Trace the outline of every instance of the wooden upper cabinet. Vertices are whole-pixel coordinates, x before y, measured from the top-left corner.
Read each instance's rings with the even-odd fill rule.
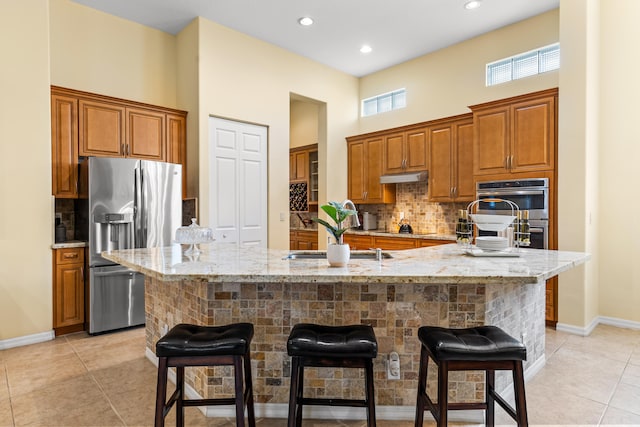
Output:
[[[556,120],[556,108],[557,88],[471,107],[474,118],[474,175],[504,174],[535,171],[549,171],[555,168]]]
[[[308,180],[309,174],[309,159],[308,154],[310,153],[306,150],[297,151],[293,150],[290,153],[290,181],[303,181]]]
[[[386,135],[384,138],[384,153],[383,158],[384,174],[393,174],[420,171],[426,171],[428,167],[427,160],[428,148],[428,140],[427,129],[418,129],[414,130]]]
[[[411,131],[405,133],[405,138],[406,142],[405,147],[406,151],[405,172],[418,171],[424,171],[428,169],[428,129],[419,129]]]
[[[165,139],[165,122],[166,114],[144,109],[126,108],[126,114],[127,118],[126,127],[126,142],[124,156],[150,160],[163,161],[166,159]]]
[[[471,116],[434,124],[429,127],[429,166],[429,200],[438,202],[461,201],[469,201],[475,199],[475,190],[473,178],[473,121]]]
[[[540,99],[518,102],[511,106],[512,122],[512,128],[511,149],[512,157],[510,164],[512,172],[536,170],[552,170],[555,166],[555,99],[552,95]]]
[[[186,116],[182,114],[166,114],[166,137],[167,161],[173,163],[182,164],[182,192],[184,198],[187,194],[187,181],[186,172],[187,158],[186,135]]]
[[[362,203],[365,201],[366,185],[366,175],[365,171],[366,163],[366,154],[365,152],[366,142],[363,140],[348,143],[348,197],[355,203]]]
[[[402,173],[404,169],[405,156],[404,149],[405,142],[403,133],[392,135],[384,136],[384,173],[387,174]]]
[[[395,184],[380,184],[380,178],[383,168],[383,137],[369,138],[371,139],[348,140],[348,196],[354,203],[365,204],[390,203],[395,202]]]
[[[79,156],[113,156],[113,157],[124,156],[125,144],[125,107],[115,104],[111,104],[100,101],[96,101],[81,99],[79,101]]]
[[[127,157],[176,163],[182,164],[183,184],[183,196],[186,196],[186,120],[187,112],[151,105],[55,86],[51,87],[53,195],[57,197],[76,197],[78,157],[96,156],[101,157]]]
[[[52,194],[59,198],[77,198],[78,194],[77,188],[78,168],[78,102],[76,98],[60,95],[51,95],[51,130],[52,152]]]
[[[453,129],[456,136],[456,172],[455,199],[458,201],[473,201],[476,196],[476,192],[475,183],[473,178],[474,144],[474,124],[472,118],[454,123]]]
[[[165,140],[165,113],[142,109],[125,107],[98,101],[80,100],[80,156],[101,156],[128,157],[160,161],[164,161],[166,157]]]
[[[365,203],[373,204],[378,203],[390,203],[395,202],[395,185],[391,191],[391,186],[387,184],[380,184],[380,178],[383,173],[383,144],[381,138],[376,138],[366,141],[366,199]]]
[[[450,201],[452,196],[455,154],[455,145],[450,123],[430,128],[430,153],[429,182],[428,186],[429,200],[434,201]]]
[[[475,136],[474,153],[475,157],[474,166],[474,174],[478,175],[483,174],[491,174],[508,172],[509,140],[508,142],[509,130],[509,107],[500,107],[480,112],[474,114]]]

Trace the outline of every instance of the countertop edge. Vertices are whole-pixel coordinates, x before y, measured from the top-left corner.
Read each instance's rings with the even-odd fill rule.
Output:
[[[87,242],[81,241],[67,241],[69,242],[65,242],[55,243],[51,245],[51,248],[54,249],[77,248],[80,247],[87,247]]]

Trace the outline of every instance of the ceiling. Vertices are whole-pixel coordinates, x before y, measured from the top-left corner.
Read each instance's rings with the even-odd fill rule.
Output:
[[[559,0],[482,0],[480,8],[469,10],[464,9],[465,0],[72,0],[78,3],[176,35],[195,17],[200,16],[357,77],[363,76],[510,24],[559,7]],[[302,16],[310,16],[315,22],[311,27],[303,27],[296,22]],[[371,46],[373,51],[367,54],[358,51],[363,44]]]

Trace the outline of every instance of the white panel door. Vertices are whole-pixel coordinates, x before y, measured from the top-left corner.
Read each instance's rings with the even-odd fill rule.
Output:
[[[210,214],[209,223],[214,232],[216,240],[222,242],[234,242],[238,244],[267,247],[267,127],[259,126],[212,117],[210,121]]]

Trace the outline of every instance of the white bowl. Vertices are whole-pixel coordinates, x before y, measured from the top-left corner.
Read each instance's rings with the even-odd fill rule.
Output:
[[[516,217],[512,215],[498,215],[476,214],[470,214],[472,220],[477,226],[480,230],[487,231],[503,231],[513,222]]]

